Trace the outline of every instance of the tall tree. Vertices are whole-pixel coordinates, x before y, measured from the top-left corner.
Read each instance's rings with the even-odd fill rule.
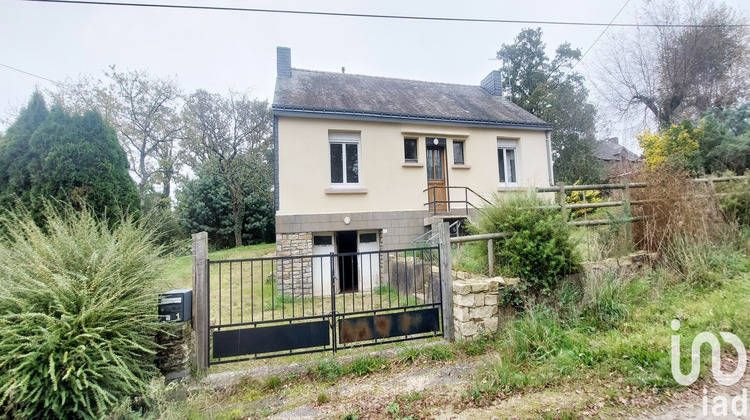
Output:
[[[119,140],[127,152],[132,172],[135,176],[142,205],[148,206],[155,191],[154,184],[160,185],[160,196],[169,200],[175,175],[179,170],[175,147],[182,135],[183,125],[180,115],[182,103],[180,86],[174,78],[164,78],[153,76],[144,71],[119,71],[112,65],[109,71],[104,71],[105,81],[83,78],[78,81],[69,83],[53,94],[56,99],[70,109],[80,112],[85,109],[99,109],[107,121],[116,128]]]
[[[76,206],[86,206],[104,219],[117,221],[124,213],[140,212],[139,200],[135,184],[128,174],[126,154],[118,142],[114,129],[107,125],[96,111],[88,111],[82,115],[69,115],[61,106],[55,106],[48,112],[41,95],[36,93],[8,131],[8,141],[0,145],[0,193],[5,209],[13,208],[12,202],[18,199],[39,223],[44,223],[44,213],[46,202],[55,200],[72,203]]]
[[[662,27],[640,27],[613,35],[601,58],[597,85],[605,98],[619,111],[626,114],[640,111],[664,127],[686,119],[696,119],[711,106],[726,107],[745,97],[750,86],[748,71],[750,67],[750,43],[747,27],[737,25],[746,24],[748,20],[723,4],[700,0],[677,1],[673,0],[647,1],[637,20]],[[677,24],[694,26],[662,26]]]
[[[229,192],[234,232],[235,246],[241,246],[243,242],[242,233],[245,220],[245,208],[246,191],[256,191],[259,195],[271,197],[270,180],[273,172],[269,152],[272,148],[272,116],[267,101],[252,99],[245,93],[231,92],[226,96],[198,90],[186,99],[186,115],[187,133],[182,145],[186,163],[196,172],[203,166],[212,165],[223,181],[226,188]]]
[[[581,58],[580,50],[571,48],[570,43],[563,43],[556,50],[555,56],[551,61],[546,53],[541,29],[523,29],[516,37],[513,44],[503,44],[497,55],[502,62],[501,72],[506,94],[509,99],[526,110],[544,120],[553,124],[552,141],[555,177],[570,183],[580,180],[584,182],[597,182],[600,177],[599,163],[594,154],[595,148],[595,126],[596,108],[588,102],[588,90],[583,86],[584,78],[578,73],[572,71],[573,64]]]
[[[32,95],[27,106],[21,110],[16,120],[8,129],[5,136],[5,140],[0,146],[0,209],[12,208],[15,200],[20,198],[22,202],[30,202],[31,178],[27,166],[31,158],[29,145],[32,136],[37,129],[47,118],[49,113],[44,98],[40,92],[36,91]]]

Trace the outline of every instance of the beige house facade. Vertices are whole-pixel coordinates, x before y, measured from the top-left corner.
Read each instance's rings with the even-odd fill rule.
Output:
[[[292,69],[290,49],[278,47],[277,84],[273,103],[276,177],[275,181],[277,249],[278,256],[372,251],[412,247],[413,240],[442,220],[465,217],[498,192],[524,190],[537,186],[547,186],[553,182],[550,143],[551,126],[513,104],[501,95],[499,73],[493,72],[478,86],[468,86]]]

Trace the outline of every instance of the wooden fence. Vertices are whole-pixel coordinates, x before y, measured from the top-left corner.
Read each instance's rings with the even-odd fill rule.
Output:
[[[537,188],[536,192],[556,194],[556,204],[552,205],[534,207],[534,209],[545,210],[559,210],[566,221],[569,216],[569,211],[580,209],[592,209],[614,207],[622,207],[622,214],[620,218],[613,218],[590,220],[569,221],[568,224],[572,226],[592,226],[616,224],[623,224],[626,230],[627,238],[632,241],[632,230],[634,222],[646,220],[646,216],[632,217],[631,206],[643,205],[652,200],[631,200],[629,191],[633,188],[645,188],[649,185],[643,182],[631,183],[626,179],[621,183],[609,184],[567,185],[563,182],[559,182],[554,186]],[[450,244],[486,240],[488,248],[489,270],[493,273],[494,263],[493,243],[495,239],[501,239],[511,235],[511,232],[501,232],[495,233],[450,238]],[[604,190],[622,190],[622,198],[618,201],[608,201],[596,203],[585,203],[585,191],[602,191]],[[714,192],[714,184],[732,181],[741,181],[750,182],[750,176],[731,176],[727,177],[710,177],[692,179],[697,183],[708,183],[710,190]],[[566,198],[567,192],[581,191],[584,203],[576,204],[568,204]],[[721,196],[726,194],[715,194]]]

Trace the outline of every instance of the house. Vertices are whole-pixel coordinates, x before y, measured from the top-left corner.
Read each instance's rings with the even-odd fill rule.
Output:
[[[431,224],[447,217],[460,217],[494,193],[550,185],[553,181],[549,133],[552,126],[517,106],[502,96],[500,74],[494,70],[477,86],[429,82],[297,69],[291,67],[290,48],[277,47],[277,78],[273,103],[274,127],[277,254],[281,256],[373,251],[411,247],[414,239],[429,230]],[[310,272],[310,267],[290,267],[288,271]],[[366,267],[364,271],[377,271],[377,267]]]
[[[631,172],[633,167],[637,166],[642,160],[640,156],[619,144],[619,137],[612,137],[605,140],[597,141],[596,144],[595,154],[598,159],[603,162],[602,169],[602,178],[607,179]]]

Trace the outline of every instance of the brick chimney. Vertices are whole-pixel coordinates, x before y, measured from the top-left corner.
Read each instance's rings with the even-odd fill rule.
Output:
[[[494,95],[502,96],[502,91],[501,76],[500,71],[496,70],[491,72],[482,80],[480,85],[482,89],[491,94]]]
[[[277,46],[277,78],[291,78],[291,52],[290,48]]]

